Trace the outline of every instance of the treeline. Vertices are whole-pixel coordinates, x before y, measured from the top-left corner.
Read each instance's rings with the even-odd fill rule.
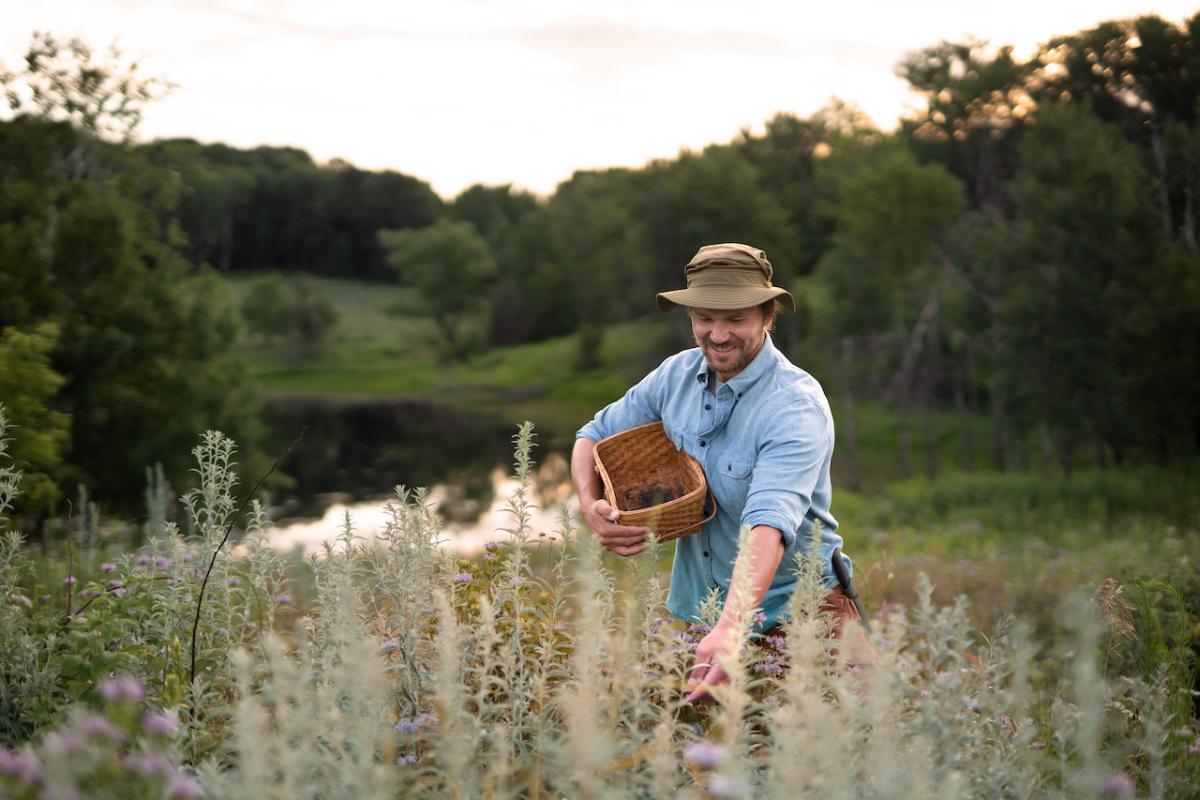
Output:
[[[786,346],[823,376],[844,404],[872,398],[913,410],[957,409],[965,418],[992,418],[992,463],[1009,469],[1052,460],[1069,470],[1076,464],[1188,458],[1200,445],[1200,269],[1196,234],[1200,183],[1200,18],[1199,14],[1179,26],[1153,16],[1117,21],[1049,41],[1027,60],[981,42],[942,43],[911,54],[896,69],[926,103],[893,134],[880,131],[850,105],[838,103],[806,119],[784,113],[726,143],[633,169],[579,172],[544,200],[508,187],[473,186],[445,205],[434,224],[388,222],[377,240],[402,280],[423,290],[450,355],[579,331],[581,368],[592,366],[606,325],[656,313],[652,293],[681,285],[681,267],[700,244],[730,240],[752,242],[768,250],[780,283],[794,288],[803,307],[779,332]],[[375,277],[383,271],[377,256],[364,256],[331,271],[347,276]],[[293,218],[313,220],[314,196],[290,194]],[[415,202],[394,212],[415,221],[433,205]],[[304,168],[331,181],[340,167]],[[235,248],[230,264],[257,265]],[[976,448],[968,440],[962,459],[970,467]],[[303,259],[291,256],[270,264],[300,266]]]
[[[724,143],[631,169],[578,172],[545,199],[505,186],[475,186],[444,203],[418,178],[314,162],[302,151],[285,148],[238,149],[177,139],[134,146],[102,126],[138,105],[76,97],[54,76],[72,56],[48,37],[34,41],[43,57],[5,85],[45,83],[0,130],[0,326],[6,336],[43,337],[37,347],[23,339],[23,364],[40,364],[62,384],[30,404],[65,430],[61,457],[95,486],[129,492],[109,482],[178,449],[166,433],[219,425],[237,434],[249,403],[232,402],[232,322],[220,316],[208,270],[298,270],[348,278],[398,280],[421,289],[450,358],[492,347],[578,332],[580,369],[593,367],[607,326],[657,313],[652,294],[681,284],[681,266],[702,243],[745,240],[764,248],[801,306],[777,334],[794,358],[820,376],[842,407],[876,399],[914,412],[958,410],[964,420],[991,419],[991,464],[1004,468],[1190,458],[1200,445],[1200,262],[1196,232],[1200,182],[1200,14],[1179,25],[1151,16],[1105,24],[1045,43],[1028,61],[980,42],[941,43],[910,55],[896,69],[927,104],[892,133],[878,130],[850,104],[836,103],[806,119],[785,113]],[[107,64],[108,94],[152,100],[151,83],[119,84],[124,66]],[[921,428],[902,435],[905,452],[920,450]],[[854,460],[853,431],[842,425],[843,457]],[[137,322],[139,304],[154,305],[157,316]],[[977,448],[968,443],[961,458],[970,468]],[[667,352],[679,341],[646,343]]]

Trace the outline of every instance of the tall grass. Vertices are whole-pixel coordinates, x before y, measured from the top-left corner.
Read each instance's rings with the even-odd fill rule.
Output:
[[[516,436],[510,539],[476,562],[457,562],[439,547],[442,526],[423,492],[398,488],[379,544],[365,545],[348,518],[340,538],[300,570],[266,548],[266,512],[254,507],[241,546],[219,556],[202,615],[198,680],[187,681],[179,621],[194,613],[197,583],[184,566],[216,553],[213,532],[229,522],[235,486],[232,443],[210,433],[196,450],[198,486],[186,498],[194,535],[160,523],[143,549],[101,566],[81,557],[76,585],[99,591],[81,616],[51,626],[43,609],[10,599],[0,615],[6,681],[22,687],[45,667],[50,686],[36,689],[59,713],[39,716],[21,702],[6,708],[5,738],[14,749],[0,751],[0,791],[14,797],[66,796],[355,797],[797,797],[855,798],[1194,797],[1200,787],[1200,745],[1188,702],[1194,657],[1175,649],[1171,626],[1194,624],[1194,612],[1167,603],[1169,588],[1109,586],[1103,599],[1063,591],[1053,598],[1060,629],[1047,639],[1015,620],[983,633],[971,622],[967,602],[938,603],[930,580],[918,581],[910,607],[890,606],[872,637],[884,663],[874,670],[852,668],[833,652],[815,557],[802,558],[782,642],[754,636],[747,608],[728,682],[706,706],[686,703],[689,670],[705,621],[685,626],[667,618],[656,544],[616,576],[591,533],[576,530],[567,514],[553,533],[530,529],[533,432],[527,424]],[[16,534],[0,555],[0,580],[10,596],[29,597]],[[124,654],[88,671],[66,665],[115,650]],[[18,475],[0,471],[0,509],[16,490]],[[735,576],[731,597],[745,590],[745,570]],[[1137,611],[1141,604],[1159,610],[1156,623]],[[550,558],[532,558],[553,537]],[[1145,664],[1127,656],[1140,647],[1148,653]]]

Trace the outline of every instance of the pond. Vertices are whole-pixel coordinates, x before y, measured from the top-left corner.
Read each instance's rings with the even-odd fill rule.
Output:
[[[270,537],[279,549],[315,550],[341,532],[347,510],[358,535],[371,540],[386,520],[386,505],[398,485],[429,488],[429,500],[446,522],[446,549],[465,554],[479,551],[486,542],[507,537],[497,530],[513,525],[504,505],[517,487],[512,475],[512,440],[517,424],[490,416],[412,401],[384,400],[334,403],[306,398],[269,401],[264,412],[271,452],[283,452],[303,429],[304,437],[278,467],[291,484],[274,505],[271,515],[278,521]],[[558,502],[573,502],[567,453],[539,448],[532,454],[537,465],[532,502],[541,509],[533,518],[534,533],[554,533],[559,527]]]

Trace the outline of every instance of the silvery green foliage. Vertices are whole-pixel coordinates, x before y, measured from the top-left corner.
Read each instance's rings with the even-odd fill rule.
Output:
[[[767,642],[751,633],[753,617],[743,608],[738,627],[744,633],[715,706],[685,704],[695,644],[707,629],[703,619],[687,627],[664,618],[665,581],[656,569],[659,545],[653,542],[619,582],[594,536],[578,534],[564,510],[559,535],[565,543],[539,564],[530,529],[533,430],[524,425],[516,438],[518,490],[510,500],[512,545],[489,546],[489,560],[463,571],[438,545],[442,526],[423,492],[398,491],[383,536],[372,546],[357,539],[351,519],[321,556],[311,560],[312,602],[298,622],[285,589],[287,559],[269,549],[265,511],[253,505],[244,544],[219,556],[202,618],[201,672],[194,686],[170,688],[170,676],[146,675],[147,683],[165,702],[192,709],[175,762],[202,763],[199,776],[209,797],[434,797],[629,797],[1014,798],[1193,797],[1198,770],[1169,749],[1181,723],[1166,711],[1170,681],[1108,680],[1097,666],[1099,634],[1088,603],[1069,602],[1058,616],[1070,633],[1065,650],[1039,654],[1021,625],[1004,621],[989,638],[971,627],[965,602],[937,606],[930,581],[922,579],[916,604],[878,617],[871,639],[883,663],[865,672],[830,640],[817,544],[793,566],[799,578],[780,641]],[[197,451],[201,486],[185,498],[197,537],[190,542],[168,523],[156,523],[147,557],[199,561],[233,509],[232,443],[211,433]],[[188,628],[198,582],[172,571],[173,582],[144,582],[137,590],[153,596],[152,612],[136,621],[130,641],[186,656],[177,629]],[[749,572],[740,564],[729,596],[744,592]],[[708,622],[720,611],[716,595],[707,605]]]
[[[50,678],[40,668],[37,646],[29,631],[28,611],[32,603],[21,588],[21,577],[28,567],[28,561],[22,550],[23,538],[19,531],[7,529],[5,514],[19,493],[21,473],[12,466],[8,454],[8,424],[3,404],[0,404],[0,743],[20,741],[28,731],[28,710],[32,701],[47,690]]]

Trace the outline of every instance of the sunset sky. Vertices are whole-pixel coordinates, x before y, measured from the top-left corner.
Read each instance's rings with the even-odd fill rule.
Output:
[[[446,198],[475,182],[509,183],[547,194],[576,169],[640,164],[732,137],[742,127],[757,128],[778,110],[808,116],[836,96],[861,106],[878,125],[889,129],[913,102],[893,68],[905,54],[945,39],[977,38],[1015,46],[1021,56],[1052,35],[1077,32],[1102,20],[1154,12],[1177,23],[1199,10],[1193,1],[1075,0],[969,4],[947,0],[844,2],[818,6],[797,2],[682,0],[620,0],[603,3],[568,0],[447,0],[437,3],[283,0],[181,0],[172,3],[149,0],[6,0],[0,37],[0,61],[16,67],[35,29],[82,37],[99,48],[112,42],[142,62],[144,73],[166,77],[178,87],[148,110],[140,137],[184,136],[238,145],[299,145],[321,162],[338,156],[364,168],[393,168],[427,180]]]

